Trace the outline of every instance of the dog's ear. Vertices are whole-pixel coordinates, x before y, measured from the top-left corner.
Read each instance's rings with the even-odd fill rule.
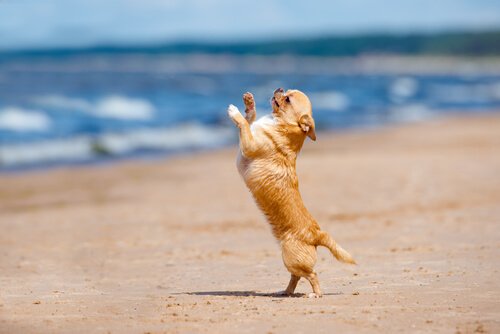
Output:
[[[312,117],[310,115],[306,114],[300,117],[299,121],[299,125],[304,133],[306,133],[308,137],[314,141],[316,140],[315,127],[314,121]]]

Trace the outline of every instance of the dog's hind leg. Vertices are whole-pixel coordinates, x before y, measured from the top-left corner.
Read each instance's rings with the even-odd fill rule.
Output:
[[[285,266],[292,275],[289,287],[295,287],[298,280],[297,278],[295,283],[294,277],[305,277],[310,283],[314,292],[308,296],[311,297],[321,297],[321,292],[317,276],[313,269],[317,259],[316,247],[295,239],[290,239],[281,242],[282,251],[282,255]]]
[[[301,277],[293,274],[291,274],[291,277],[288,285],[286,289],[278,292],[274,295],[283,296],[292,296]]]
[[[285,294],[288,295],[293,295],[293,294],[300,279],[300,277],[293,274],[291,274],[291,278],[287,288],[286,287]]]
[[[313,291],[313,293],[311,293],[307,296],[310,298],[317,298],[322,297],[322,294],[320,289],[319,282],[317,275],[314,271],[307,276],[306,277],[307,279],[310,283],[312,287]]]
[[[248,92],[243,95],[243,101],[245,105],[245,118],[247,121],[250,126],[256,119],[256,114],[255,101],[253,95],[249,92]]]

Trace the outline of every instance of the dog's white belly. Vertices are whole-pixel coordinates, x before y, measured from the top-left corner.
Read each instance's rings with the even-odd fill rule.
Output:
[[[237,163],[236,161],[238,171],[240,175],[244,178],[245,178],[245,172],[248,167],[248,161],[242,154],[242,153],[240,149],[237,156]]]

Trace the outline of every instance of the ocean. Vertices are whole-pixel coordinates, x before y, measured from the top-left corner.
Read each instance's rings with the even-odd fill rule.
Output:
[[[0,57],[0,171],[5,171],[107,162],[131,158],[153,159],[174,154],[214,149],[237,143],[237,133],[225,113],[229,103],[242,107],[241,95],[248,90],[254,94],[259,116],[270,112],[269,98],[277,87],[300,89],[310,96],[313,106],[313,114],[319,131],[354,128],[365,129],[406,122],[414,122],[452,113],[483,113],[500,111],[500,65],[498,61],[462,58],[409,58],[375,56],[350,58],[331,58],[296,56],[262,56],[189,54],[78,54],[64,55],[46,53],[38,56],[17,54]]]

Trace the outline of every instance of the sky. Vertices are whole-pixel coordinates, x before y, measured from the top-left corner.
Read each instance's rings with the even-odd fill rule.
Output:
[[[81,47],[106,44],[150,44],[184,40],[207,41],[235,41],[314,36],[332,34],[349,34],[382,32],[399,33],[420,31],[427,32],[449,30],[476,30],[500,27],[500,0],[283,0],[256,0],[252,1],[224,0],[0,0],[0,49],[50,48],[55,47]]]

